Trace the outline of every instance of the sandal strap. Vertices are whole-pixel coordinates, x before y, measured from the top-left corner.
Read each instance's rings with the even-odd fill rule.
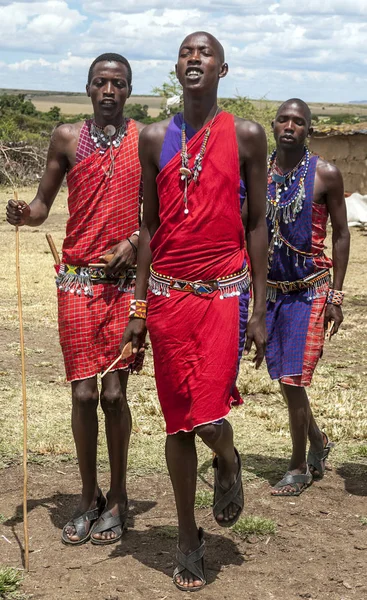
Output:
[[[202,560],[204,556],[205,550],[205,541],[203,538],[203,531],[200,527],[199,534],[200,546],[195,550],[189,554],[184,554],[177,545],[177,552],[176,557],[178,564],[174,571],[173,576],[174,578],[185,570],[189,571],[193,575],[199,579],[204,583],[205,581],[205,576],[204,571],[202,567]]]
[[[77,535],[81,539],[87,535],[86,524],[88,523],[92,524],[92,522],[98,520],[100,512],[98,506],[96,508],[88,511],[77,517],[71,519],[71,520],[67,525],[74,527]]]
[[[219,491],[220,497],[215,502],[213,509],[214,518],[217,517],[230,503],[236,504],[241,510],[243,507],[242,470],[241,460],[239,454],[235,448],[235,450],[238,460],[238,472],[234,484],[227,490],[224,489],[219,480],[218,471],[218,458],[214,457],[213,463],[216,493]]]
[[[286,473],[284,477],[273,487],[277,489],[290,485],[304,484],[309,485],[312,481],[313,477],[308,468],[306,474],[296,474]]]
[[[323,449],[317,452],[312,450],[310,447],[307,457],[307,461],[308,465],[313,467],[315,469],[321,474],[324,470],[324,465],[320,464],[327,459],[329,455],[330,451],[331,451],[335,444],[329,441],[328,437],[324,431],[322,433],[326,440],[326,442]]]
[[[93,529],[93,534],[98,533],[102,533],[109,530],[113,531],[116,535],[120,533],[119,528],[121,529],[127,518],[128,510],[126,510],[122,513],[116,514],[118,515],[113,515],[110,510],[105,510],[99,518],[98,522]]]

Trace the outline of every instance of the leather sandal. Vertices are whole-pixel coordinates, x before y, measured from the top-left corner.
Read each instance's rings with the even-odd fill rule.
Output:
[[[128,506],[126,503],[126,509],[122,512],[114,516],[110,510],[105,510],[100,516],[97,522],[94,526],[91,535],[91,542],[95,545],[109,545],[118,542],[122,537],[126,524],[128,513]],[[102,533],[111,530],[115,535],[115,537],[110,539],[96,539],[94,536],[95,533]]]
[[[97,522],[105,507],[106,503],[106,499],[100,489],[99,492],[96,507],[74,517],[64,526],[61,539],[63,543],[67,545],[78,546],[84,544],[90,539],[92,532],[93,524]],[[80,540],[74,541],[70,539],[66,531],[68,527],[72,527],[76,530],[74,535],[78,535],[79,539]]]
[[[234,450],[238,460],[238,472],[235,481],[232,486],[228,489],[223,488],[219,480],[218,467],[218,458],[216,455],[213,460],[214,476],[214,489],[213,512],[214,517],[218,525],[222,527],[231,527],[238,521],[244,506],[244,497],[242,479],[242,468],[240,456],[236,448]],[[224,509],[230,505],[232,503],[238,506],[238,510],[235,516],[230,520],[218,520],[217,516],[222,513]]]
[[[325,472],[325,462],[328,457],[331,450],[335,445],[333,442],[329,442],[328,437],[325,432],[322,432],[323,437],[324,441],[324,447],[322,451],[316,452],[310,448],[308,452],[307,459],[308,468],[309,467],[315,481],[321,480],[324,476]],[[314,471],[318,472],[314,475]]]
[[[173,573],[173,582],[180,591],[184,591],[193,592],[202,590],[206,583],[204,560],[205,546],[205,542],[203,538],[204,532],[202,528],[199,528],[198,533],[200,545],[196,550],[187,555],[182,552],[178,545],[176,557],[178,564]],[[182,574],[185,570],[203,583],[199,586],[192,586],[190,587],[181,585],[177,581],[177,576]]]
[[[271,495],[275,496],[298,496],[309,487],[312,483],[313,477],[307,465],[307,470],[305,474],[292,474],[288,472],[285,475],[273,488]],[[274,490],[282,489],[287,486],[291,486],[293,489],[292,491],[276,493]]]

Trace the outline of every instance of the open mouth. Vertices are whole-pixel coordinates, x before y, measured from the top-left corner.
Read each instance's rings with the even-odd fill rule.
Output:
[[[104,106],[113,106],[117,103],[115,101],[111,100],[102,100],[100,104]]]
[[[194,80],[199,78],[203,75],[203,71],[200,68],[196,67],[188,67],[186,70],[185,74],[188,79]]]

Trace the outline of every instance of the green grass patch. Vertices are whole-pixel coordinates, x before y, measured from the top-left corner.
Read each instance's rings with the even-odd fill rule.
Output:
[[[178,531],[177,527],[168,525],[166,526],[162,526],[157,528],[156,530],[156,534],[160,537],[162,537],[170,539],[176,539],[178,535]]]
[[[233,526],[232,531],[241,537],[245,538],[251,535],[255,535],[262,536],[276,533],[276,524],[273,520],[261,517],[253,516],[250,515],[239,519],[237,523]]]
[[[23,579],[22,574],[19,570],[14,568],[8,567],[0,567],[0,598],[6,599],[9,598],[9,600],[18,589]]]
[[[367,517],[362,517],[361,516],[360,521],[363,526],[367,526]]]
[[[212,492],[208,490],[197,490],[195,498],[195,508],[202,509],[206,508],[210,508],[212,505],[213,496],[213,492]]]
[[[4,514],[0,513],[0,524],[4,523],[7,519]]]

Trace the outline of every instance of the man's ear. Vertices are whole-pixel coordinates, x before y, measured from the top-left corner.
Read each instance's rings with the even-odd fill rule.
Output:
[[[222,78],[226,76],[228,72],[229,68],[227,63],[223,63],[221,67],[220,73],[219,74],[219,78]]]
[[[90,96],[90,87],[88,83],[86,86],[86,93],[89,98]]]
[[[175,64],[175,72],[177,78],[177,64]]]
[[[314,128],[313,127],[309,127],[307,136],[310,137],[311,137],[314,131]]]
[[[272,120],[271,125],[271,126],[274,131],[274,120]]]
[[[127,98],[129,98],[131,96],[132,90],[133,89],[132,85],[129,85]]]

